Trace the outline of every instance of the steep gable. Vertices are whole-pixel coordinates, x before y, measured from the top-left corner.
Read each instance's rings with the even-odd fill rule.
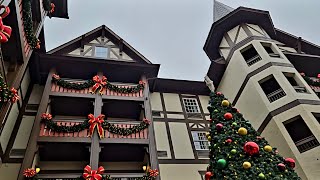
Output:
[[[98,59],[102,59],[114,61],[120,61],[138,63],[147,64],[151,64],[151,62],[141,54],[137,51],[121,38],[108,28],[104,25],[103,25],[89,32],[54,49],[48,52],[48,54],[68,56],[78,57],[82,57]]]

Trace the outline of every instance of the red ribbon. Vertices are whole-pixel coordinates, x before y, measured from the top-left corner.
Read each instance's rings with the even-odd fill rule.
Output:
[[[92,170],[90,166],[88,164],[84,169],[83,178],[87,180],[102,180],[102,174],[103,174],[105,169],[101,166],[97,169],[99,170]]]
[[[61,79],[60,78],[60,76],[56,74],[53,74],[52,77],[57,80]]]
[[[10,90],[13,96],[11,97],[11,101],[14,103],[18,101],[20,98],[16,89],[15,88],[11,88],[11,90]]]
[[[151,122],[151,121],[145,118],[143,120],[144,123],[149,125]]]
[[[41,115],[41,119],[46,120],[51,120],[52,119],[52,115],[49,113],[44,113]]]
[[[97,127],[98,133],[100,138],[103,138],[104,136],[104,131],[102,127],[102,122],[103,124],[105,115],[102,114],[95,118],[93,114],[90,114],[88,115],[90,127],[89,128],[89,136],[91,137],[93,135],[95,127]]]
[[[0,16],[0,43],[4,43],[8,42],[9,39],[11,35],[12,30],[10,26],[8,26],[4,25],[2,19],[9,15],[10,11],[10,8],[6,6],[2,5],[0,6],[0,10],[4,8],[5,9],[3,13]]]
[[[152,170],[152,169],[149,170],[149,174],[151,177],[155,177],[159,175],[159,173],[157,169]]]
[[[51,8],[49,12],[52,13],[55,11],[55,5],[56,4],[52,3],[50,4]]]
[[[28,178],[34,177],[36,175],[36,171],[34,169],[30,168],[27,169],[26,168],[23,172],[23,175]]]
[[[104,87],[107,83],[107,79],[104,75],[101,80],[98,75],[97,75],[93,77],[93,82],[94,80],[95,84],[92,88],[91,91],[91,93],[96,93],[97,89],[101,88],[100,89],[99,92],[101,96],[103,93],[103,89]]]

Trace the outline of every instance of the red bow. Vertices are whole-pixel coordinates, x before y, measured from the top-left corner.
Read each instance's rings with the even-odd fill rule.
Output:
[[[144,123],[149,125],[151,121],[145,118],[143,120]]]
[[[12,30],[10,26],[8,26],[4,25],[2,19],[9,15],[10,11],[9,7],[7,7],[3,5],[1,5],[0,8],[0,10],[4,8],[5,9],[3,13],[0,16],[0,43],[4,43],[8,42],[9,37],[10,38]]]
[[[87,180],[102,180],[102,174],[103,174],[105,169],[101,166],[97,169],[99,170],[92,170],[90,166],[88,164],[84,169],[83,178]]]
[[[157,169],[152,170],[152,169],[149,170],[149,174],[151,177],[155,177],[159,175],[159,173]]]
[[[41,115],[41,119],[46,120],[51,120],[52,119],[52,115],[49,113],[44,113]]]
[[[36,175],[36,171],[34,169],[30,168],[27,169],[26,168],[23,172],[23,175],[28,178],[34,177]]]
[[[104,75],[101,80],[98,75],[97,75],[93,77],[93,82],[94,80],[95,84],[92,88],[91,91],[91,93],[96,93],[97,89],[101,88],[100,89],[99,91],[100,95],[104,94],[102,92],[104,87],[107,83],[107,79]]]
[[[11,90],[10,90],[12,94],[11,100],[13,103],[17,102],[20,98],[16,89],[15,88],[11,88]]]
[[[53,79],[59,80],[60,78],[60,76],[56,74],[54,74],[52,75]]]
[[[55,11],[55,5],[56,4],[52,3],[50,4],[51,8],[49,12],[52,13]]]
[[[105,115],[102,114],[95,118],[93,114],[90,114],[88,115],[90,127],[89,128],[89,136],[91,137],[93,135],[95,127],[97,127],[98,133],[100,138],[103,138],[104,136],[104,131],[102,127],[102,122],[103,124]]]

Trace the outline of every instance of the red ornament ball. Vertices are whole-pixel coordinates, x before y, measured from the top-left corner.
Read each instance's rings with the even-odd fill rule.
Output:
[[[213,173],[211,172],[206,172],[205,175],[205,180],[210,180],[210,179],[213,175]]]
[[[248,142],[246,143],[245,143],[244,147],[244,151],[251,156],[254,155],[259,154],[259,146],[254,142]]]
[[[285,171],[286,167],[283,163],[279,163],[277,166],[279,170],[284,171]]]
[[[217,95],[222,95],[222,93],[220,92],[216,92]]]
[[[229,144],[232,143],[232,139],[227,139],[225,142]]]
[[[219,123],[216,125],[216,129],[220,131],[221,129],[222,131],[223,125],[224,124]]]
[[[234,116],[230,113],[225,113],[224,116],[225,119],[228,120],[232,119],[233,117]]]
[[[286,158],[285,160],[285,164],[287,164],[290,168],[294,168],[295,166],[295,160],[291,158]]]

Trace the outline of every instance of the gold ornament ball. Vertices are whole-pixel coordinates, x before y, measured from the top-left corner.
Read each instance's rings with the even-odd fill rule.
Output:
[[[208,136],[207,139],[209,141],[211,141],[211,136]]]
[[[222,106],[226,107],[230,105],[229,101],[227,100],[223,100],[221,104]]]
[[[242,127],[238,129],[238,134],[243,135],[247,135],[247,129]]]
[[[246,169],[252,168],[251,167],[251,163],[249,162],[244,162],[243,164],[243,168]]]
[[[265,147],[264,145],[264,150],[267,152],[272,152],[272,147],[270,145],[266,145]]]
[[[210,135],[210,133],[208,132],[206,132],[206,137],[209,137]]]

